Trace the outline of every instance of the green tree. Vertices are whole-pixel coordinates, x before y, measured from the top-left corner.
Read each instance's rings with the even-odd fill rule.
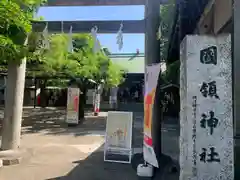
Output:
[[[49,49],[36,48],[34,52],[31,57],[32,58],[31,63],[28,64],[27,73],[32,76],[39,77],[48,77],[40,83],[41,93],[41,105],[46,107],[46,94],[44,90],[48,84],[58,84],[62,86],[67,85],[66,79],[77,79],[77,83],[81,90],[81,91],[85,92],[92,85],[91,82],[93,81],[99,84],[103,82],[110,86],[116,86],[122,82],[123,78],[121,69],[117,65],[113,64],[103,50],[97,53],[93,53],[93,41],[92,37],[88,34],[77,34],[73,35],[73,52],[71,53],[68,52],[69,39],[69,35],[63,34],[54,34],[49,37]],[[33,47],[35,47],[34,44],[38,44],[33,40]],[[56,77],[61,77],[65,80],[60,79],[56,79]],[[33,35],[36,39],[37,35]],[[54,77],[54,80],[50,79]],[[83,97],[85,94],[83,92]]]
[[[18,148],[20,144],[21,125],[22,117],[22,111],[24,88],[25,80],[26,58],[29,52],[29,47],[27,46],[28,36],[31,31],[31,20],[33,19],[33,15],[37,7],[43,3],[43,0],[1,0],[0,3],[0,55],[2,63],[6,63],[8,66],[8,74],[6,91],[7,91],[4,116],[2,135],[2,140],[1,149],[5,150]]]
[[[27,75],[52,77],[57,76],[62,76],[75,78],[79,77],[81,83],[81,87],[87,85],[88,79],[91,78],[98,82],[103,79],[110,85],[116,85],[121,82],[121,73],[112,72],[117,69],[109,60],[106,55],[102,52],[95,54],[92,52],[93,42],[90,35],[78,35],[74,36],[74,53],[69,53],[67,49],[68,37],[63,35],[53,35],[49,37],[50,41],[50,45],[49,49],[42,46],[42,33],[31,33],[31,24],[35,10],[46,0],[0,0],[0,50],[1,64],[7,65],[8,77],[6,90],[7,94],[5,108],[2,136],[2,144],[1,148],[5,150],[18,148],[20,144],[21,123],[22,117],[22,110],[24,89],[26,64],[27,64]],[[114,78],[114,74],[118,76]]]
[[[68,49],[69,39],[68,35],[60,34],[56,35],[52,35],[49,39],[50,45],[49,49],[46,50],[39,56],[41,59],[35,71],[32,66],[29,70],[36,76],[59,77],[65,77],[71,79],[71,83],[76,83],[82,92],[80,99],[80,116],[82,119],[84,115],[84,111],[83,111],[85,103],[87,89],[92,86],[93,86],[92,82],[96,82],[96,84],[104,83],[109,86],[116,86],[123,81],[123,75],[121,69],[117,65],[113,64],[103,50],[97,53],[93,53],[93,41],[92,37],[88,34],[77,34],[73,35],[73,52],[69,54]],[[47,99],[45,97],[44,89],[48,82],[53,83],[53,80],[47,80],[43,81],[42,80],[41,101],[44,107],[46,104],[43,99]],[[62,84],[63,80],[54,80],[59,82],[59,84]]]
[[[75,34],[73,37],[73,46],[74,48],[72,53],[69,53],[67,47],[69,43],[69,39],[68,35],[61,34],[53,35],[49,37],[50,46],[48,50],[44,50],[42,54],[37,57],[41,59],[37,61],[37,66],[33,62],[33,65],[29,64],[28,70],[35,76],[40,76],[53,77],[59,76],[71,78],[77,78],[83,80],[81,81],[91,79],[98,83],[99,83],[103,80],[110,86],[114,85],[118,85],[122,80],[122,74],[120,69],[117,65],[113,64],[103,51],[97,53],[93,53],[93,42],[92,37],[88,34]]]

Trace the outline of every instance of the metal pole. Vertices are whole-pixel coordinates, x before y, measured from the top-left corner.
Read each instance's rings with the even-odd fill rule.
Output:
[[[34,87],[35,85],[34,94],[34,108],[36,108],[36,104],[37,94],[37,80],[35,76],[34,81]]]
[[[233,64],[232,68],[233,74],[233,109],[234,125],[234,129],[235,149],[234,147],[235,155],[235,159],[234,157],[235,163],[235,179],[240,179],[240,173],[236,171],[238,170],[236,169],[240,167],[240,119],[240,93],[239,95],[240,89],[240,82],[239,84],[240,72],[239,70],[240,66],[240,60],[239,62],[240,57],[240,53],[239,49],[240,45],[240,22],[238,19],[240,16],[240,2],[239,0],[235,0],[233,3],[233,25],[232,42],[233,48],[232,46]]]
[[[145,10],[145,67],[152,64],[159,63],[160,61],[160,40],[158,40],[157,35],[158,30],[160,23],[160,5],[159,1],[155,0],[148,0],[146,1]],[[159,163],[160,160],[161,154],[161,115],[160,98],[159,87],[160,83],[158,83],[158,86],[156,91],[155,100],[153,111],[152,128],[152,136],[154,149]]]

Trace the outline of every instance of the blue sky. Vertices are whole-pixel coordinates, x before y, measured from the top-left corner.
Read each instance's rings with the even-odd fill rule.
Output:
[[[45,20],[53,21],[70,20],[140,20],[144,18],[144,6],[100,6],[92,7],[87,6],[83,7],[44,7],[40,8],[38,12],[38,16],[43,16]],[[144,51],[144,34],[124,34],[123,39],[124,39],[123,43],[123,48],[120,52],[116,43],[116,34],[99,34],[98,37],[102,45],[103,46],[108,48],[113,53],[135,53],[138,48],[142,54]]]

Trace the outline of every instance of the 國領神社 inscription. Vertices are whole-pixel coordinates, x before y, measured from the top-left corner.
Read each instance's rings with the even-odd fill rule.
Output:
[[[233,137],[232,99],[232,76],[231,53],[231,35],[213,36],[205,36],[195,35],[185,37],[181,44],[180,61],[181,59],[180,76],[180,93],[181,103],[180,122],[181,126],[180,135],[180,180],[184,180],[188,179],[195,180],[234,180]]]

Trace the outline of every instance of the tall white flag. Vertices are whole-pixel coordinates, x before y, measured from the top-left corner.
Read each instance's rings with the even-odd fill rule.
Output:
[[[117,42],[119,50],[121,50],[123,47],[123,35],[122,28],[123,30],[123,25],[121,22],[120,28],[117,35]]]
[[[69,36],[69,41],[68,48],[68,52],[71,53],[73,52],[73,44],[72,31],[72,26],[70,27]]]
[[[160,40],[162,36],[162,24],[160,24],[158,29],[157,36],[157,40]]]
[[[49,46],[48,30],[48,25],[47,23],[43,31],[43,46],[45,49],[49,49],[50,44]]]
[[[100,51],[101,48],[100,43],[97,37],[97,33],[98,29],[97,26],[93,27],[91,30],[91,34],[93,38],[94,44],[93,50],[94,52],[95,53],[99,51]]]

